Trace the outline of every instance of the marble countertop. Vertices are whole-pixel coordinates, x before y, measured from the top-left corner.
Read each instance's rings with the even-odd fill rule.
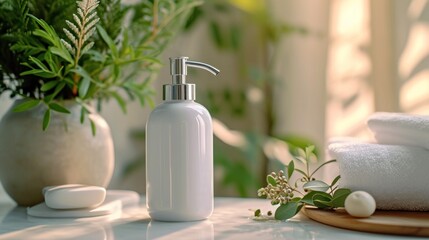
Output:
[[[357,232],[331,227],[315,222],[300,214],[287,221],[256,221],[251,219],[249,208],[255,209],[259,208],[266,211],[274,209],[267,200],[238,198],[216,198],[214,214],[208,219],[203,221],[193,222],[172,223],[151,221],[145,207],[144,196],[138,206],[125,208],[121,213],[100,217],[76,219],[66,219],[36,218],[27,216],[25,207],[16,207],[11,201],[0,201],[0,239],[84,239],[93,240],[104,239],[109,240],[118,239],[122,240],[133,239],[251,239],[356,239],[417,239],[410,237],[405,237]]]

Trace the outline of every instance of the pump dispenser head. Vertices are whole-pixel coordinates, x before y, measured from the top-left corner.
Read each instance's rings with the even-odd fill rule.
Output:
[[[204,69],[210,72],[215,75],[219,74],[220,71],[214,67],[205,63],[193,61],[189,61],[187,57],[178,57],[174,58],[170,58],[170,73],[172,77],[172,84],[163,85],[163,100],[195,100],[195,84],[190,84],[186,83],[187,67],[192,67]]]

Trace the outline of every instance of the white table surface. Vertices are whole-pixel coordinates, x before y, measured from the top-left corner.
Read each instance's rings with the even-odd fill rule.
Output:
[[[27,216],[25,207],[16,207],[11,201],[0,201],[0,239],[105,239],[109,240],[118,239],[122,240],[131,239],[242,239],[248,240],[253,239],[263,240],[268,239],[357,239],[361,240],[370,239],[420,239],[422,238],[405,237],[357,232],[331,227],[315,222],[300,214],[289,221],[277,221],[273,220],[264,222],[252,220],[249,208],[259,208],[265,211],[274,209],[267,200],[258,199],[230,198],[216,198],[214,214],[206,221],[173,223],[151,221],[145,207],[144,197],[142,197],[140,206],[126,208],[119,214],[110,216],[81,219],[60,219],[36,218]]]

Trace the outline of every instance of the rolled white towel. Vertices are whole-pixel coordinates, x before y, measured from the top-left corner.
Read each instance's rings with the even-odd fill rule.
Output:
[[[369,128],[374,134],[376,141],[381,144],[404,145],[422,147],[429,150],[429,116],[407,114],[401,113],[393,113],[379,112],[370,116],[367,123]]]
[[[341,177],[340,183],[341,187],[349,188],[354,191],[359,190],[367,191],[375,198],[377,205],[377,209],[390,210],[429,211],[429,151],[418,147],[391,145],[385,145],[365,143],[358,143],[350,142],[348,143],[334,143],[328,146],[330,155],[336,159],[339,164],[339,168]]]

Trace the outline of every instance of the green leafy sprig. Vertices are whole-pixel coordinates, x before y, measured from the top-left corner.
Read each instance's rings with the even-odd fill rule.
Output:
[[[25,100],[15,108],[15,111],[25,111],[43,104],[46,108],[42,126],[44,130],[48,127],[53,112],[71,113],[64,104],[64,100],[72,100],[81,105],[82,123],[87,119],[92,123],[88,115],[92,110],[89,106],[91,102],[97,102],[97,110],[101,109],[102,102],[113,100],[117,102],[123,112],[127,111],[127,101],[138,100],[143,106],[147,103],[152,104],[153,91],[149,83],[155,78],[160,66],[159,56],[182,24],[193,7],[202,4],[202,0],[159,0],[147,1],[141,0],[131,4],[121,4],[121,0],[65,0],[61,1],[39,0],[0,0],[0,78],[0,93],[9,92],[12,99],[17,96]]]
[[[282,170],[277,173],[273,172],[267,176],[267,186],[258,190],[258,196],[270,199],[272,205],[279,205],[274,214],[274,218],[280,220],[286,220],[296,215],[304,205],[308,205],[323,209],[332,209],[344,207],[344,202],[346,198],[352,191],[344,188],[338,188],[337,183],[341,176],[338,176],[329,184],[323,181],[315,179],[314,175],[325,166],[337,160],[332,160],[325,162],[312,171],[310,169],[310,164],[313,160],[317,160],[314,150],[314,146],[310,146],[304,149],[299,149],[295,161],[299,161],[304,164],[305,170],[295,168],[294,160],[291,160],[286,167],[286,173]],[[259,208],[254,213],[255,217],[263,217]],[[302,175],[294,180],[291,178],[295,172]]]

